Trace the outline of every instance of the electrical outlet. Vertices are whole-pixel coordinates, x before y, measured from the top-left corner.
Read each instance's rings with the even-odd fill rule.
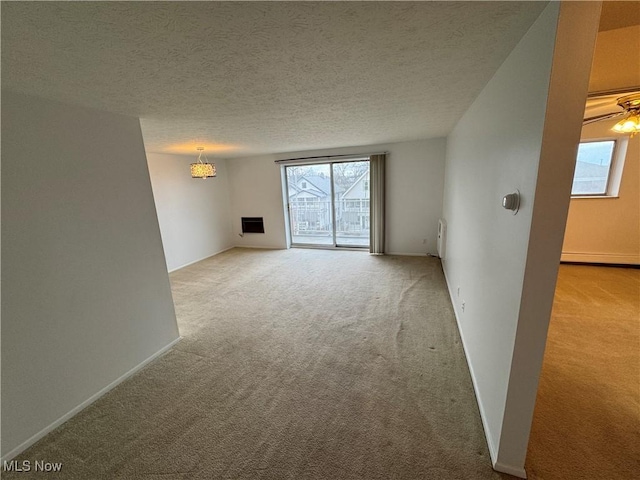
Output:
[[[424,244],[422,245],[426,245],[427,241],[427,239],[425,238],[422,243]]]
[[[458,286],[457,289],[457,295],[459,298],[460,294],[460,286]]]
[[[463,313],[465,310],[465,303],[464,300],[461,304],[461,307]]]

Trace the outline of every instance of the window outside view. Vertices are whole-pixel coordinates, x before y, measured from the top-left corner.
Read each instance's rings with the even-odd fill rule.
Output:
[[[611,167],[612,157],[615,144],[615,140],[606,140],[608,141],[589,142],[581,143],[579,146],[572,188],[572,195],[605,195],[607,191],[608,180]]]
[[[369,177],[369,161],[337,163],[286,167],[288,187],[289,210],[292,244],[302,244],[336,246],[369,247],[370,200]],[[332,196],[331,170],[333,170],[333,205]]]

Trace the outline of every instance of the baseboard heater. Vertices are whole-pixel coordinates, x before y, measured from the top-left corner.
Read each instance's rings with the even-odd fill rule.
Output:
[[[626,263],[608,263],[600,262],[578,261],[565,261],[561,260],[560,264],[569,265],[574,265],[593,266],[604,267],[625,268],[640,269],[640,264]]]
[[[242,217],[242,234],[249,233],[265,233],[264,226],[263,217]]]

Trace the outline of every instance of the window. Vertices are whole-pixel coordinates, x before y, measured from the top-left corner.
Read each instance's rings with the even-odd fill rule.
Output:
[[[616,142],[615,140],[605,140],[603,141],[592,141],[580,143],[577,158],[571,194],[574,196],[605,196],[610,194],[610,180]]]
[[[302,188],[305,189],[307,188],[307,183],[306,181],[302,181]]]

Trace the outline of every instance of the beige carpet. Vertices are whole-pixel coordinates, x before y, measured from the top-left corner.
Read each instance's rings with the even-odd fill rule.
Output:
[[[530,480],[585,479],[627,480],[640,478],[640,269],[561,265],[537,400],[526,466]]]
[[[95,479],[489,479],[512,478],[492,471],[474,393],[438,259],[422,257],[372,256],[362,252],[309,250],[267,251],[234,249],[170,275],[183,340],[170,352],[109,393],[17,458],[63,462],[63,471],[54,478]],[[42,478],[35,474],[14,474],[2,478]]]

